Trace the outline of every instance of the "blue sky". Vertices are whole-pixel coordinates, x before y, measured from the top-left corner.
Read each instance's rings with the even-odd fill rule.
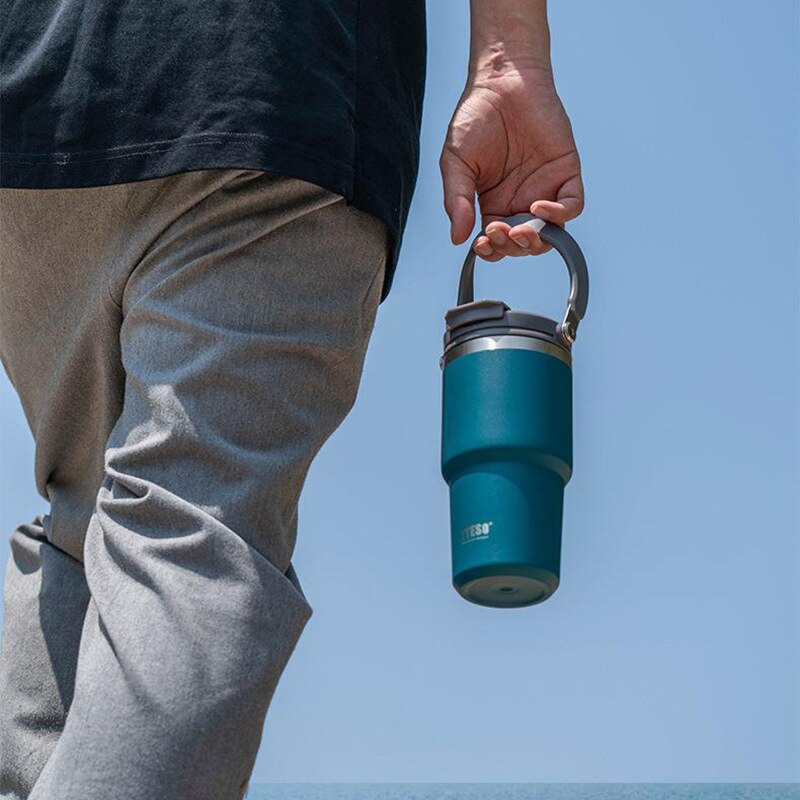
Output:
[[[450,586],[447,491],[439,473],[440,355],[443,314],[454,302],[463,249],[450,245],[437,162],[445,127],[464,82],[468,37],[468,0],[430,0],[428,13],[429,57],[420,175],[395,285],[379,314],[356,407],[313,464],[301,505],[296,567],[315,611],[272,702],[255,781],[800,781],[800,412],[798,88],[798,8],[794,0],[765,2],[550,2],[556,82],[573,122],[584,165],[588,207],[570,229],[586,249],[593,294],[575,351],[575,474],[567,489],[561,588],[546,604],[513,612],[481,608],[462,601]],[[32,441],[12,390],[4,375],[0,381],[2,440],[0,522],[7,532],[45,507],[32,481]],[[565,270],[555,255],[479,265],[476,294],[502,298],[517,307],[558,316],[568,290]]]

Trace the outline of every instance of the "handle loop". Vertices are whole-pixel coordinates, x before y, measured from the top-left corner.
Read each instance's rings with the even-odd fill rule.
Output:
[[[588,302],[589,280],[585,258],[578,244],[565,229],[555,224],[547,222],[529,213],[523,213],[501,219],[512,226],[527,222],[531,222],[543,241],[552,245],[564,260],[570,275],[570,289],[565,317],[557,330],[571,345],[575,341],[578,325],[586,312]],[[458,306],[474,301],[474,269],[476,254],[473,248],[476,239],[485,234],[483,227],[471,244],[462,268],[459,286]]]

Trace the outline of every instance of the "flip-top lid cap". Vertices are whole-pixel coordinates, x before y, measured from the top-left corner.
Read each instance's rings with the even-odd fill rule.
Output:
[[[450,309],[445,315],[446,329],[444,336],[444,345],[445,351],[465,341],[483,336],[512,335],[531,336],[549,341],[570,352],[570,341],[559,331],[559,325],[555,320],[528,312],[512,310],[506,303],[498,300],[481,300],[463,304]]]

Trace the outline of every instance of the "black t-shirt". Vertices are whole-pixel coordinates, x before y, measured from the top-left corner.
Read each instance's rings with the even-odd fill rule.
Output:
[[[0,1],[0,186],[16,188],[55,188],[93,186],[146,179],[201,168],[256,168],[306,179],[345,196],[350,203],[384,220],[391,232],[382,299],[389,293],[417,174],[426,53],[424,0],[40,0],[29,2]]]

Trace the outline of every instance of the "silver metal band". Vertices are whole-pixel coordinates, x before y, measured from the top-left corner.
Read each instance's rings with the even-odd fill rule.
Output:
[[[445,353],[442,359],[442,367],[458,357],[479,351],[503,349],[516,349],[531,350],[547,354],[560,360],[570,367],[572,366],[571,356],[564,348],[545,340],[529,336],[511,335],[497,335],[495,336],[483,336],[468,340],[452,348]]]

